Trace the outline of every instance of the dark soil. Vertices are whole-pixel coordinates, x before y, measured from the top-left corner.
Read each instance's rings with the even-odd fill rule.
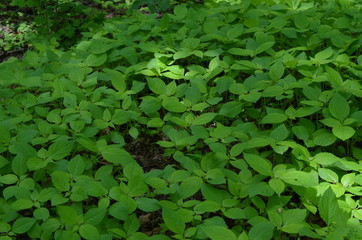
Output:
[[[143,134],[141,133],[137,139],[132,139],[130,136],[126,141],[127,143],[124,148],[128,152],[132,155],[134,159],[138,162],[145,172],[147,172],[153,169],[163,169],[168,165],[178,163],[171,157],[163,157],[164,152],[163,148],[156,143],[157,141],[164,140],[163,137],[164,136]]]

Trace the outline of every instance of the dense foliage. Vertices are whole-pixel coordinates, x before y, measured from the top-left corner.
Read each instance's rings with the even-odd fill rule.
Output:
[[[55,43],[37,43],[21,60],[14,58],[0,64],[0,240],[17,239],[86,239],[93,240],[128,239],[138,240],[197,239],[228,240],[307,239],[359,239],[362,235],[362,174],[362,84],[362,14],[360,4],[344,1],[256,1],[246,0],[236,5],[216,5],[196,6],[177,5],[171,13],[151,14],[135,11],[131,14],[105,20],[101,28],[88,28],[79,42],[68,50],[60,50]]]

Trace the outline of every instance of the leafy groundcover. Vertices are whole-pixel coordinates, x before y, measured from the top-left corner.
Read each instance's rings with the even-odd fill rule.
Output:
[[[140,240],[197,239],[228,240],[307,239],[361,239],[362,233],[362,174],[362,84],[362,14],[360,6],[352,1],[246,1],[240,4],[210,7],[178,5],[172,14],[148,14],[139,13],[107,20],[102,29],[85,33],[83,39],[68,51],[61,51],[50,45],[35,44],[35,50],[28,51],[22,60],[12,58],[0,64],[0,190],[0,239],[75,239],[100,240],[123,239]]]

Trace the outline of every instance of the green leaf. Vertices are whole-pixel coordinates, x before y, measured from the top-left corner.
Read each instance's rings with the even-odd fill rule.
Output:
[[[106,62],[107,58],[107,54],[105,53],[97,55],[95,54],[90,54],[86,59],[86,63],[88,66],[92,66],[95,67],[100,66]]]
[[[194,52],[187,50],[183,50],[185,51],[178,51],[174,54],[173,59],[176,60],[186,58],[192,55],[193,53]]]
[[[15,210],[19,211],[20,210],[28,209],[33,207],[33,201],[32,201],[29,199],[20,199],[16,200],[16,201],[12,203],[11,207]]]
[[[77,213],[76,212],[72,207],[68,206],[58,206],[57,208],[57,212],[60,217],[60,218],[63,223],[73,225],[77,223],[78,217]]]
[[[203,125],[208,123],[214,119],[217,114],[215,113],[206,113],[202,114],[195,119],[192,123],[192,125]]]
[[[230,208],[226,210],[223,212],[225,216],[231,219],[244,219],[246,218],[245,211],[242,209],[236,207],[234,208]]]
[[[322,195],[318,204],[318,208],[321,218],[329,225],[331,225],[335,220],[337,216],[336,213],[337,215],[338,206],[337,199],[332,189],[329,187]]]
[[[272,223],[268,222],[260,222],[252,227],[249,232],[248,237],[249,235],[249,240],[268,240],[272,239],[273,235],[274,227]]]
[[[329,58],[333,55],[333,49],[331,47],[327,47],[329,48],[323,50],[320,52],[319,52],[315,55],[315,59],[317,59],[319,61],[323,61]]]
[[[269,185],[275,192],[276,193],[279,195],[284,191],[285,187],[285,185],[283,181],[279,179],[270,179],[269,181]]]
[[[282,124],[280,125],[271,131],[270,136],[276,140],[277,142],[282,141],[286,139],[288,137],[289,133],[288,129],[286,128],[284,124]]]
[[[107,211],[106,209],[102,208],[93,208],[88,211],[87,212],[84,217],[85,219],[85,223],[87,223],[95,225],[99,224],[104,218]]]
[[[35,218],[23,217],[19,218],[13,223],[12,230],[14,233],[21,234],[28,232],[33,225],[35,224],[36,220]]]
[[[151,91],[157,94],[166,94],[166,86],[165,82],[160,79],[156,78],[150,78],[148,77],[147,79],[148,85]]]
[[[350,138],[355,134],[355,130],[351,127],[347,126],[337,126],[332,128],[333,135],[344,141]]]
[[[323,168],[319,168],[318,171],[319,176],[326,181],[333,183],[337,183],[339,179],[338,175],[333,171],[329,169]]]
[[[69,191],[70,185],[70,176],[69,174],[62,171],[58,171],[58,170],[54,172],[51,175],[53,185],[60,191]]]
[[[281,123],[288,119],[288,116],[284,114],[280,113],[269,113],[271,114],[267,114],[260,122],[260,123],[265,124],[272,124]]]
[[[165,208],[162,208],[162,217],[166,225],[172,232],[176,233],[180,233],[180,234],[184,232],[186,226],[183,218],[174,210],[167,207],[163,207]]]
[[[107,147],[101,151],[103,158],[109,162],[116,164],[120,164],[120,165],[124,166],[130,163],[134,163],[135,161],[131,155],[126,151],[122,149],[111,147]]]
[[[83,160],[81,156],[79,155],[78,155],[73,158],[72,158],[68,164],[68,172],[73,176],[77,176],[82,174],[85,168],[85,165]]]
[[[13,184],[17,182],[18,181],[18,177],[16,175],[12,174],[6,174],[2,176],[0,176],[0,182],[4,184]]]
[[[168,111],[173,112],[177,112],[179,113],[184,112],[186,111],[186,107],[183,103],[179,102],[179,101],[177,97],[167,97],[169,98],[165,98],[162,103],[163,107]]]
[[[283,61],[277,61],[270,69],[269,74],[270,78],[274,81],[279,81],[284,74],[285,68],[282,62]]]
[[[46,208],[37,208],[34,212],[33,214],[35,218],[39,219],[37,220],[41,220],[45,221],[49,218],[50,214],[48,209]]]
[[[203,214],[207,212],[218,212],[216,211],[220,210],[220,204],[213,201],[211,201],[205,200],[207,201],[203,201],[195,206],[194,209],[193,209],[196,214]]]
[[[243,155],[248,164],[256,171],[261,174],[267,176],[273,176],[272,165],[269,160],[267,160],[258,156],[259,155],[244,153]]]
[[[223,104],[220,110],[220,115],[222,115],[231,118],[235,117],[243,110],[242,106],[244,105],[240,102],[233,101]]]
[[[340,75],[337,71],[327,66],[326,67],[327,74],[328,76],[328,80],[338,87],[342,87],[343,85],[343,80]]]
[[[156,98],[149,96],[145,96],[147,97],[144,97],[139,107],[140,107],[141,110],[147,114],[157,113],[156,112],[161,108],[161,104]]]
[[[148,212],[153,212],[159,210],[161,207],[158,200],[156,199],[154,199],[143,197],[139,198],[137,198],[136,201],[138,205],[138,208],[143,211]]]
[[[180,194],[183,199],[189,198],[190,197],[200,190],[202,181],[203,180],[199,177],[193,176],[185,179],[184,179],[180,185]]]
[[[79,232],[82,237],[87,240],[98,240],[99,238],[99,232],[97,228],[94,225],[86,223],[86,224],[81,225],[79,228]]]
[[[50,146],[48,150],[48,154],[51,159],[55,160],[59,160],[64,158],[69,155],[72,150],[74,143],[71,141],[64,140],[60,140],[58,141],[57,141],[51,145]]]
[[[5,127],[0,125],[0,142],[4,143],[8,143],[9,142],[11,138],[10,131],[6,128]]]
[[[331,153],[327,152],[323,152],[316,154],[313,160],[319,164],[324,165],[330,165],[339,161],[340,161],[340,158],[337,157]]]
[[[211,240],[226,240],[224,239],[231,240],[237,240],[237,238],[233,232],[225,227],[221,226],[205,225],[204,224],[201,228],[205,233]]]
[[[243,32],[243,25],[241,24],[235,24],[231,29],[227,31],[226,35],[228,39],[232,40],[238,38]]]
[[[132,214],[127,217],[123,226],[125,231],[126,231],[127,235],[129,236],[134,233],[139,229],[140,225],[140,223],[137,217],[136,218],[136,214]]]
[[[256,48],[255,53],[256,54],[262,53],[263,52],[271,48],[275,43],[276,42],[266,42],[260,45],[260,46]]]
[[[314,137],[313,141],[316,145],[323,146],[328,146],[332,144],[336,141],[337,138],[331,133],[330,133],[323,129],[320,129],[313,133]]]
[[[345,98],[338,93],[336,93],[332,98],[329,103],[328,108],[332,116],[336,118],[342,122],[348,116],[350,112],[350,108],[348,103]]]
[[[128,196],[133,197],[138,197],[142,195],[148,191],[148,188],[146,184],[144,183],[143,178],[142,176],[134,176],[128,180]]]
[[[287,210],[282,212],[283,225],[287,225],[299,223],[303,223],[305,219],[307,214],[307,210],[305,209],[289,209]]]
[[[318,177],[316,174],[312,173],[305,172],[301,171],[292,171],[294,170],[284,173],[280,178],[281,180],[292,185],[307,187],[310,187],[318,185]]]

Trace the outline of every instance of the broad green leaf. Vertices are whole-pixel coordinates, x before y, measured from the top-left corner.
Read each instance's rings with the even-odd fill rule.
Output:
[[[206,113],[202,114],[195,119],[192,123],[192,125],[203,125],[208,123],[214,119],[217,114],[215,113]]]
[[[337,183],[339,179],[338,175],[333,171],[329,169],[323,168],[319,168],[318,171],[319,176],[326,181],[333,183]]]
[[[28,209],[33,207],[33,201],[32,201],[29,199],[20,199],[16,200],[16,201],[12,203],[11,207],[15,210],[19,211],[20,210]]]
[[[183,103],[179,102],[179,101],[177,97],[168,97],[163,100],[162,105],[166,110],[172,112],[176,112],[181,113],[179,112],[184,112],[186,111],[186,107]]]
[[[46,221],[49,218],[50,214],[49,210],[46,208],[37,208],[34,212],[33,214],[35,218],[39,219],[40,220]]]
[[[324,130],[325,129],[322,129],[318,130],[313,134],[314,136],[313,142],[317,145],[322,146],[328,146],[332,144],[336,141],[337,138],[331,133]]]
[[[347,126],[337,126],[332,128],[333,135],[344,141],[350,138],[355,134],[355,130],[351,127]]]
[[[276,42],[266,42],[262,44],[256,48],[255,53],[255,54],[259,54],[271,48],[275,43]]]
[[[315,173],[310,173],[302,171],[288,171],[281,176],[280,179],[289,184],[299,186],[306,187],[310,187],[318,185],[318,175],[314,174]]]
[[[202,181],[203,180],[199,177],[193,176],[185,179],[184,179],[180,185],[180,196],[184,199],[191,197],[193,195],[200,190]]]
[[[72,158],[68,164],[68,172],[73,176],[77,176],[82,174],[85,168],[85,165],[83,159],[80,155],[78,155],[73,158]]]
[[[28,169],[32,171],[37,170],[43,168],[47,165],[48,165],[48,162],[43,159],[38,158],[34,157],[36,158],[29,158],[28,163],[27,161],[26,165],[28,168]]]
[[[97,146],[95,145],[95,141],[94,143],[91,139],[83,137],[82,137],[80,138],[78,138],[77,141],[78,143],[88,150],[92,152],[98,152]]]
[[[260,122],[260,123],[265,124],[272,124],[281,123],[288,119],[288,116],[284,114],[280,113],[269,113],[271,114],[267,114]]]
[[[283,181],[279,179],[270,179],[269,181],[269,185],[275,192],[276,193],[279,195],[284,191],[285,187],[285,185]]]
[[[158,200],[156,199],[154,199],[143,197],[139,198],[137,198],[136,201],[138,205],[138,208],[143,211],[148,212],[153,212],[159,210],[161,207]]]
[[[71,141],[64,140],[60,140],[58,141],[57,141],[51,145],[50,146],[48,150],[48,154],[51,159],[55,160],[59,160],[64,158],[69,155],[72,150],[74,143]]]
[[[131,214],[133,215],[129,215],[125,221],[123,227],[126,232],[128,236],[131,236],[131,234],[136,233],[140,226],[140,223],[136,215],[137,214]],[[132,236],[134,236],[133,234]],[[130,239],[132,239],[131,237]],[[137,239],[136,237],[135,239]]]
[[[321,197],[318,206],[319,213],[321,217],[328,225],[332,224],[335,220],[337,216],[336,215],[338,212],[338,206],[337,199],[332,189],[328,188]]]
[[[162,216],[163,220],[168,228],[173,232],[176,233],[183,233],[184,231],[186,226],[183,218],[181,217],[183,216],[178,215],[176,211],[172,209],[167,207],[163,207],[162,210]]]
[[[350,108],[348,103],[346,99],[338,93],[336,93],[332,98],[329,103],[328,108],[332,116],[336,118],[342,122],[349,114],[350,112]]]
[[[87,240],[98,240],[99,238],[99,232],[97,228],[94,225],[86,223],[86,224],[81,225],[79,228],[79,232],[82,237]]]
[[[186,58],[192,55],[193,53],[192,51],[188,50],[184,50],[182,51],[178,51],[174,54],[173,59],[176,60]]]
[[[207,212],[218,212],[216,211],[220,210],[220,204],[213,201],[211,201],[205,200],[207,201],[203,201],[195,206],[193,210],[196,214],[203,214]]]
[[[332,128],[334,127],[341,126],[341,122],[340,121],[333,118],[325,118],[327,119],[323,119],[319,121],[321,122],[325,125],[329,127],[333,127]]]
[[[166,86],[165,82],[160,79],[156,78],[147,78],[148,85],[151,91],[157,94],[166,94]]]
[[[307,140],[309,137],[309,132],[306,127],[302,126],[293,126],[292,128],[292,132],[294,133],[296,137],[302,140]]]
[[[148,187],[147,186],[144,182],[142,176],[135,176],[129,179],[128,180],[128,193],[127,191],[128,196],[133,197],[138,197],[144,194],[148,191]]]
[[[343,85],[343,80],[340,75],[337,71],[327,66],[325,67],[327,72],[328,78],[328,80],[338,87],[342,87]]]
[[[18,177],[16,175],[12,174],[6,174],[2,176],[0,176],[0,182],[4,184],[13,184],[17,182],[18,181]]]
[[[241,24],[235,24],[231,29],[227,31],[226,35],[228,39],[232,40],[238,38],[243,32],[243,25]]]
[[[131,155],[126,151],[122,149],[111,147],[107,147],[101,151],[103,158],[109,162],[116,164],[120,164],[120,165],[124,166],[130,163],[134,163],[135,161]]]
[[[302,223],[304,222],[307,215],[307,210],[305,209],[289,209],[287,210],[282,212],[282,216],[283,224],[286,225],[294,224],[298,223]]]
[[[326,48],[328,49],[323,50],[320,52],[319,52],[315,55],[315,59],[317,59],[319,61],[323,61],[329,58],[333,55],[333,49],[330,47]]]
[[[108,211],[104,208],[93,208],[89,210],[88,210],[86,214],[84,215],[84,219],[85,223],[87,223],[91,224],[96,225],[100,223],[101,223],[105,216],[107,212]]]
[[[286,139],[288,137],[289,133],[288,129],[286,128],[284,124],[282,124],[280,125],[274,129],[272,131],[270,134],[271,137],[277,141],[277,142],[282,141]]]
[[[324,165],[330,165],[339,161],[340,161],[340,158],[336,157],[334,154],[327,152],[323,152],[316,154],[313,160],[319,164]]]
[[[226,91],[230,89],[228,88],[233,84],[234,80],[234,79],[228,76],[223,76],[216,79],[216,88],[219,94],[221,94]]]
[[[62,171],[58,171],[58,170],[54,172],[51,175],[53,185],[60,191],[69,191],[70,185],[70,175],[67,173]]]
[[[204,224],[201,228],[205,233],[211,240],[226,240],[224,239],[233,240],[237,240],[237,238],[233,232],[225,227],[221,226],[205,225]]]
[[[242,108],[243,104],[241,102],[231,101],[232,102],[224,103],[222,106],[220,110],[220,115],[222,115],[231,118],[235,117],[244,109]]]
[[[97,67],[100,66],[106,62],[107,58],[107,54],[105,53],[101,54],[97,54],[99,55],[94,54],[90,54],[86,59],[86,64],[89,66]]]
[[[4,143],[8,143],[9,142],[11,137],[10,132],[8,129],[3,126],[0,125],[0,142]]]
[[[261,222],[253,226],[249,232],[248,237],[249,235],[249,240],[268,240],[272,239],[273,235],[274,227],[272,223],[270,222]]]
[[[341,177],[341,183],[344,184],[342,185],[346,187],[351,185],[355,183],[355,173],[351,173],[343,175],[342,179]]]
[[[74,209],[72,207],[68,206],[58,206],[57,208],[57,212],[60,217],[60,218],[63,223],[72,225],[76,224],[78,220],[77,219],[78,215]]]
[[[277,61],[270,69],[269,74],[270,78],[274,81],[279,81],[284,74],[285,67],[284,66],[282,62],[283,61]]]
[[[206,200],[214,201],[215,202],[221,203],[223,200],[231,198],[231,194],[229,192],[222,189],[218,189],[213,187],[208,184],[202,182],[201,189],[202,194]]]
[[[307,98],[311,100],[315,100],[318,101],[321,93],[321,90],[318,88],[313,88],[307,85],[308,86],[303,87],[303,93]]]
[[[267,176],[273,176],[272,165],[269,160],[263,158],[258,156],[259,155],[244,153],[243,155],[248,164],[256,171],[261,174]]]
[[[35,218],[23,217],[17,219],[16,220],[12,226],[12,232],[19,234],[22,234],[28,232],[31,227],[35,224],[36,220]]]

